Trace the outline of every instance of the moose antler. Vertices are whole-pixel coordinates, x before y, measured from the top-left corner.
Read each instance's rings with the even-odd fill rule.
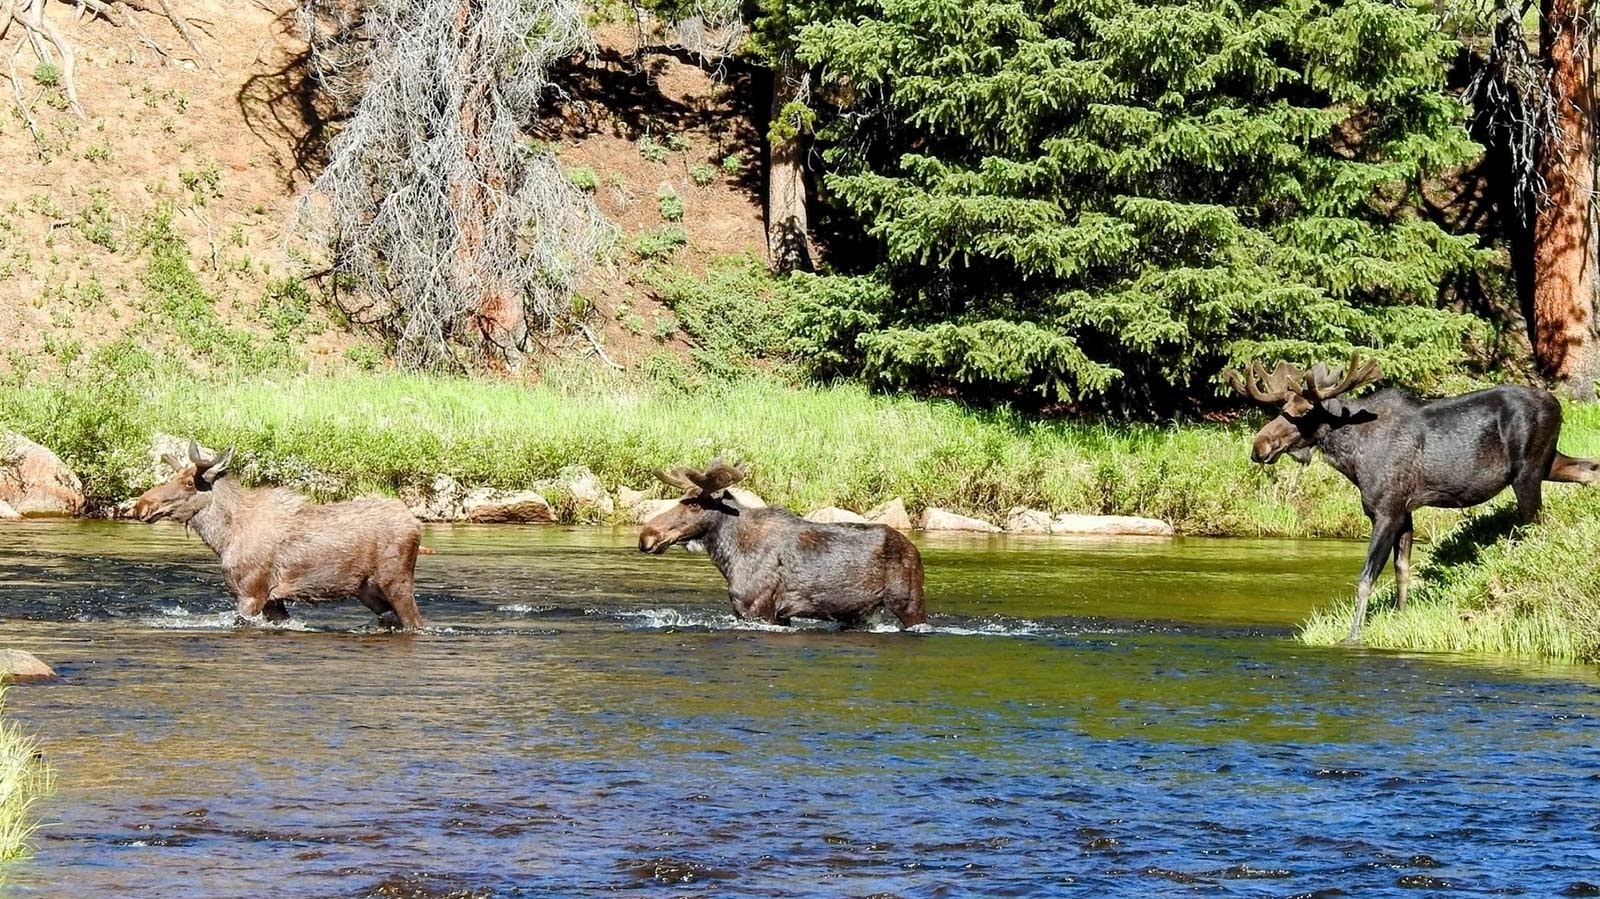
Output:
[[[1362,386],[1372,383],[1382,377],[1381,367],[1375,359],[1360,360],[1358,353],[1353,352],[1346,366],[1342,369],[1332,369],[1320,362],[1313,366],[1306,387],[1320,400],[1330,399]]]
[[[1259,402],[1270,404],[1281,403],[1299,388],[1305,377],[1304,369],[1281,360],[1269,374],[1258,360],[1251,360],[1244,375],[1235,369],[1225,370],[1224,376],[1233,389]]]
[[[685,490],[685,498],[696,496],[710,496],[743,479],[747,475],[742,466],[736,463],[731,465],[717,456],[704,471],[681,465],[670,470],[657,470],[654,475],[664,483]]]

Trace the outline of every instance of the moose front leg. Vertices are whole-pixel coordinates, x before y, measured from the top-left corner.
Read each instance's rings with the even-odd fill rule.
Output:
[[[1380,574],[1392,551],[1397,551],[1396,542],[1410,518],[1408,514],[1383,513],[1374,517],[1374,526],[1365,562],[1357,587],[1357,603],[1347,643],[1359,643],[1361,630],[1364,623],[1369,597],[1374,584]]]
[[[740,581],[736,585],[730,581],[729,595],[736,614],[742,619],[756,619],[787,626],[788,620],[780,620],[777,616],[777,602],[781,584],[780,579],[772,574]]]

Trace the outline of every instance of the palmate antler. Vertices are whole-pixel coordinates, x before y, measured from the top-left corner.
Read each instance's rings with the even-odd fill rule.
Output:
[[[1313,366],[1307,386],[1319,400],[1330,399],[1362,386],[1375,382],[1382,377],[1381,365],[1374,359],[1361,360],[1359,354],[1353,352],[1346,366],[1342,369],[1332,369],[1320,362]]]
[[[1224,370],[1224,376],[1230,385],[1238,392],[1262,403],[1273,404],[1281,403],[1300,388],[1306,373],[1302,368],[1281,360],[1269,374],[1258,360],[1251,360],[1244,375],[1235,369]]]
[[[1381,367],[1375,359],[1362,360],[1357,352],[1352,354],[1345,368],[1334,369],[1319,361],[1309,371],[1281,360],[1269,374],[1258,360],[1251,360],[1244,375],[1234,369],[1224,370],[1224,377],[1236,391],[1261,403],[1278,404],[1286,402],[1291,396],[1298,395],[1314,402],[1330,399],[1371,383],[1383,377]]]
[[[705,470],[698,470],[682,465],[669,470],[657,470],[654,475],[664,483],[685,490],[685,498],[697,496],[710,496],[745,478],[746,472],[740,463],[729,464],[717,456]]]

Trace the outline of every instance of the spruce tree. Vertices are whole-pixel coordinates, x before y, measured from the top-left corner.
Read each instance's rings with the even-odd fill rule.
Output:
[[[1353,348],[1374,353],[1398,379],[1418,382],[1455,368],[1477,321],[1442,304],[1440,283],[1486,258],[1473,237],[1448,234],[1420,212],[1427,181],[1477,156],[1459,103],[1444,91],[1445,64],[1456,47],[1424,5],[1373,0],[1139,1],[1127,0],[877,0],[860,15],[810,24],[800,31],[801,58],[817,68],[838,105],[833,115],[820,110],[828,167],[825,194],[860,220],[882,260],[863,272],[809,280],[799,322],[804,354],[825,371],[863,374],[889,384],[994,396],[1034,393],[1049,401],[1118,403],[1131,412],[1172,410],[1185,390],[1209,393],[1219,368],[1252,357],[1345,358]]]

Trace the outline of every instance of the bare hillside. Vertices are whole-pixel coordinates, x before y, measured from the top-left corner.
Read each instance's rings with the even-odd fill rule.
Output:
[[[74,365],[94,348],[125,335],[156,350],[204,359],[184,336],[209,306],[221,327],[262,336],[287,336],[296,356],[314,369],[372,360],[373,350],[362,336],[349,334],[311,295],[295,293],[281,244],[294,199],[317,171],[330,127],[320,121],[304,65],[305,43],[289,0],[183,0],[172,5],[192,22],[199,55],[164,18],[138,13],[121,26],[79,15],[76,6],[52,2],[46,10],[77,51],[77,89],[83,116],[70,107],[59,70],[38,64],[27,49],[17,56],[28,116],[9,102],[0,120],[0,147],[10,164],[0,187],[0,304],[16,313],[0,317],[0,370],[40,371]],[[644,294],[640,272],[651,263],[700,269],[716,256],[763,249],[760,208],[748,178],[760,149],[753,128],[738,111],[737,93],[681,59],[634,54],[635,28],[600,26],[597,46],[557,74],[564,95],[553,98],[542,135],[620,229],[620,239],[582,292],[610,356],[629,364],[675,340],[655,325],[661,312]],[[193,280],[179,285],[182,303],[170,296],[184,247]],[[579,350],[558,340],[557,352]],[[163,235],[177,240],[160,250]]]

